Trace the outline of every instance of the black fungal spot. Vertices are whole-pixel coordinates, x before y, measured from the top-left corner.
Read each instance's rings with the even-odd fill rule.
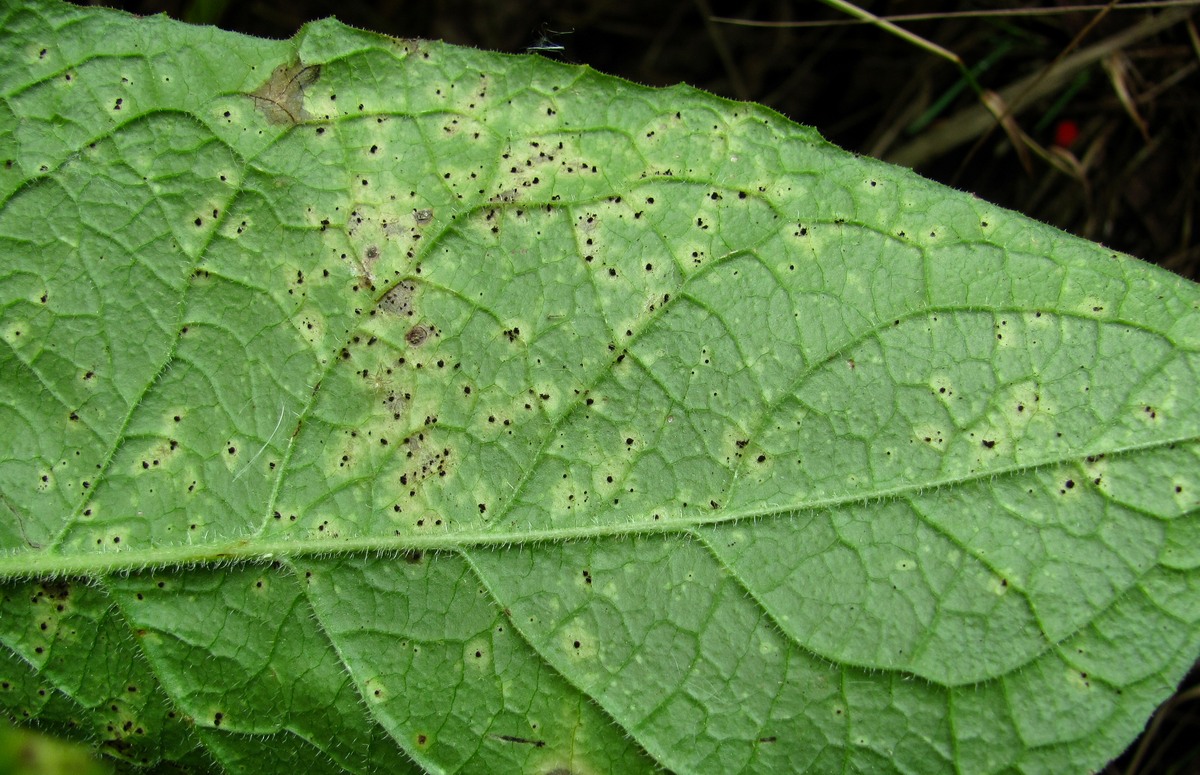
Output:
[[[985,440],[987,439],[981,441],[982,445],[986,448],[991,449],[995,447],[996,442],[993,440]]]
[[[502,741],[511,743],[531,745],[537,748],[541,748],[545,746],[546,742],[542,740],[529,739],[510,735],[496,735],[495,738]]]

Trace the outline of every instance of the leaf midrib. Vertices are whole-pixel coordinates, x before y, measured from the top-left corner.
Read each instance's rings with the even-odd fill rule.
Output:
[[[20,553],[0,557],[0,579],[65,575],[90,576],[115,572],[207,564],[355,554],[380,554],[506,546],[578,539],[683,534],[695,528],[751,520],[781,518],[798,513],[885,502],[1004,476],[1013,476],[1080,461],[1090,456],[1106,455],[1111,458],[1200,441],[1200,436],[1180,436],[1126,447],[1085,449],[1071,455],[1051,458],[1032,464],[992,469],[932,482],[907,484],[887,489],[772,506],[768,509],[721,510],[656,521],[649,517],[624,524],[608,524],[542,529],[516,529],[501,531],[466,531],[433,536],[405,536],[389,535],[342,538],[263,540],[253,536],[224,542],[72,554]]]

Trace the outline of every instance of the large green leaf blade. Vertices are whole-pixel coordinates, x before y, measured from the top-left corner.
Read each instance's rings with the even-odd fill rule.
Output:
[[[129,762],[244,771],[572,771],[1039,771],[1096,767],[1123,747],[1200,652],[1197,576],[1200,292],[1186,281],[876,162],[851,157],[771,112],[681,88],[649,91],[580,69],[313,24],[292,41],[272,42],[43,2],[0,7],[7,60],[0,64],[0,422],[0,575],[5,575],[0,702],[10,716],[90,740]]]

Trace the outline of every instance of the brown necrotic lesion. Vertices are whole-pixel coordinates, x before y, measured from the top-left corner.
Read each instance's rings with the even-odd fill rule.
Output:
[[[270,77],[249,95],[271,124],[298,124],[310,118],[304,108],[304,90],[315,83],[320,74],[320,65],[306,66],[297,61],[280,65],[274,69]]]

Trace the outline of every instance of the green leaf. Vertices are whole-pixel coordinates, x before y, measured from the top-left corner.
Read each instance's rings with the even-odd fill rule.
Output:
[[[656,91],[543,60],[374,36],[325,20],[284,42],[44,1],[0,4],[0,578],[0,706],[11,719],[76,738],[130,763],[229,772],[968,772],[1089,770],[1122,751],[1200,652],[1200,293],[1193,283],[881,163],[851,156],[768,110],[679,87]]]

